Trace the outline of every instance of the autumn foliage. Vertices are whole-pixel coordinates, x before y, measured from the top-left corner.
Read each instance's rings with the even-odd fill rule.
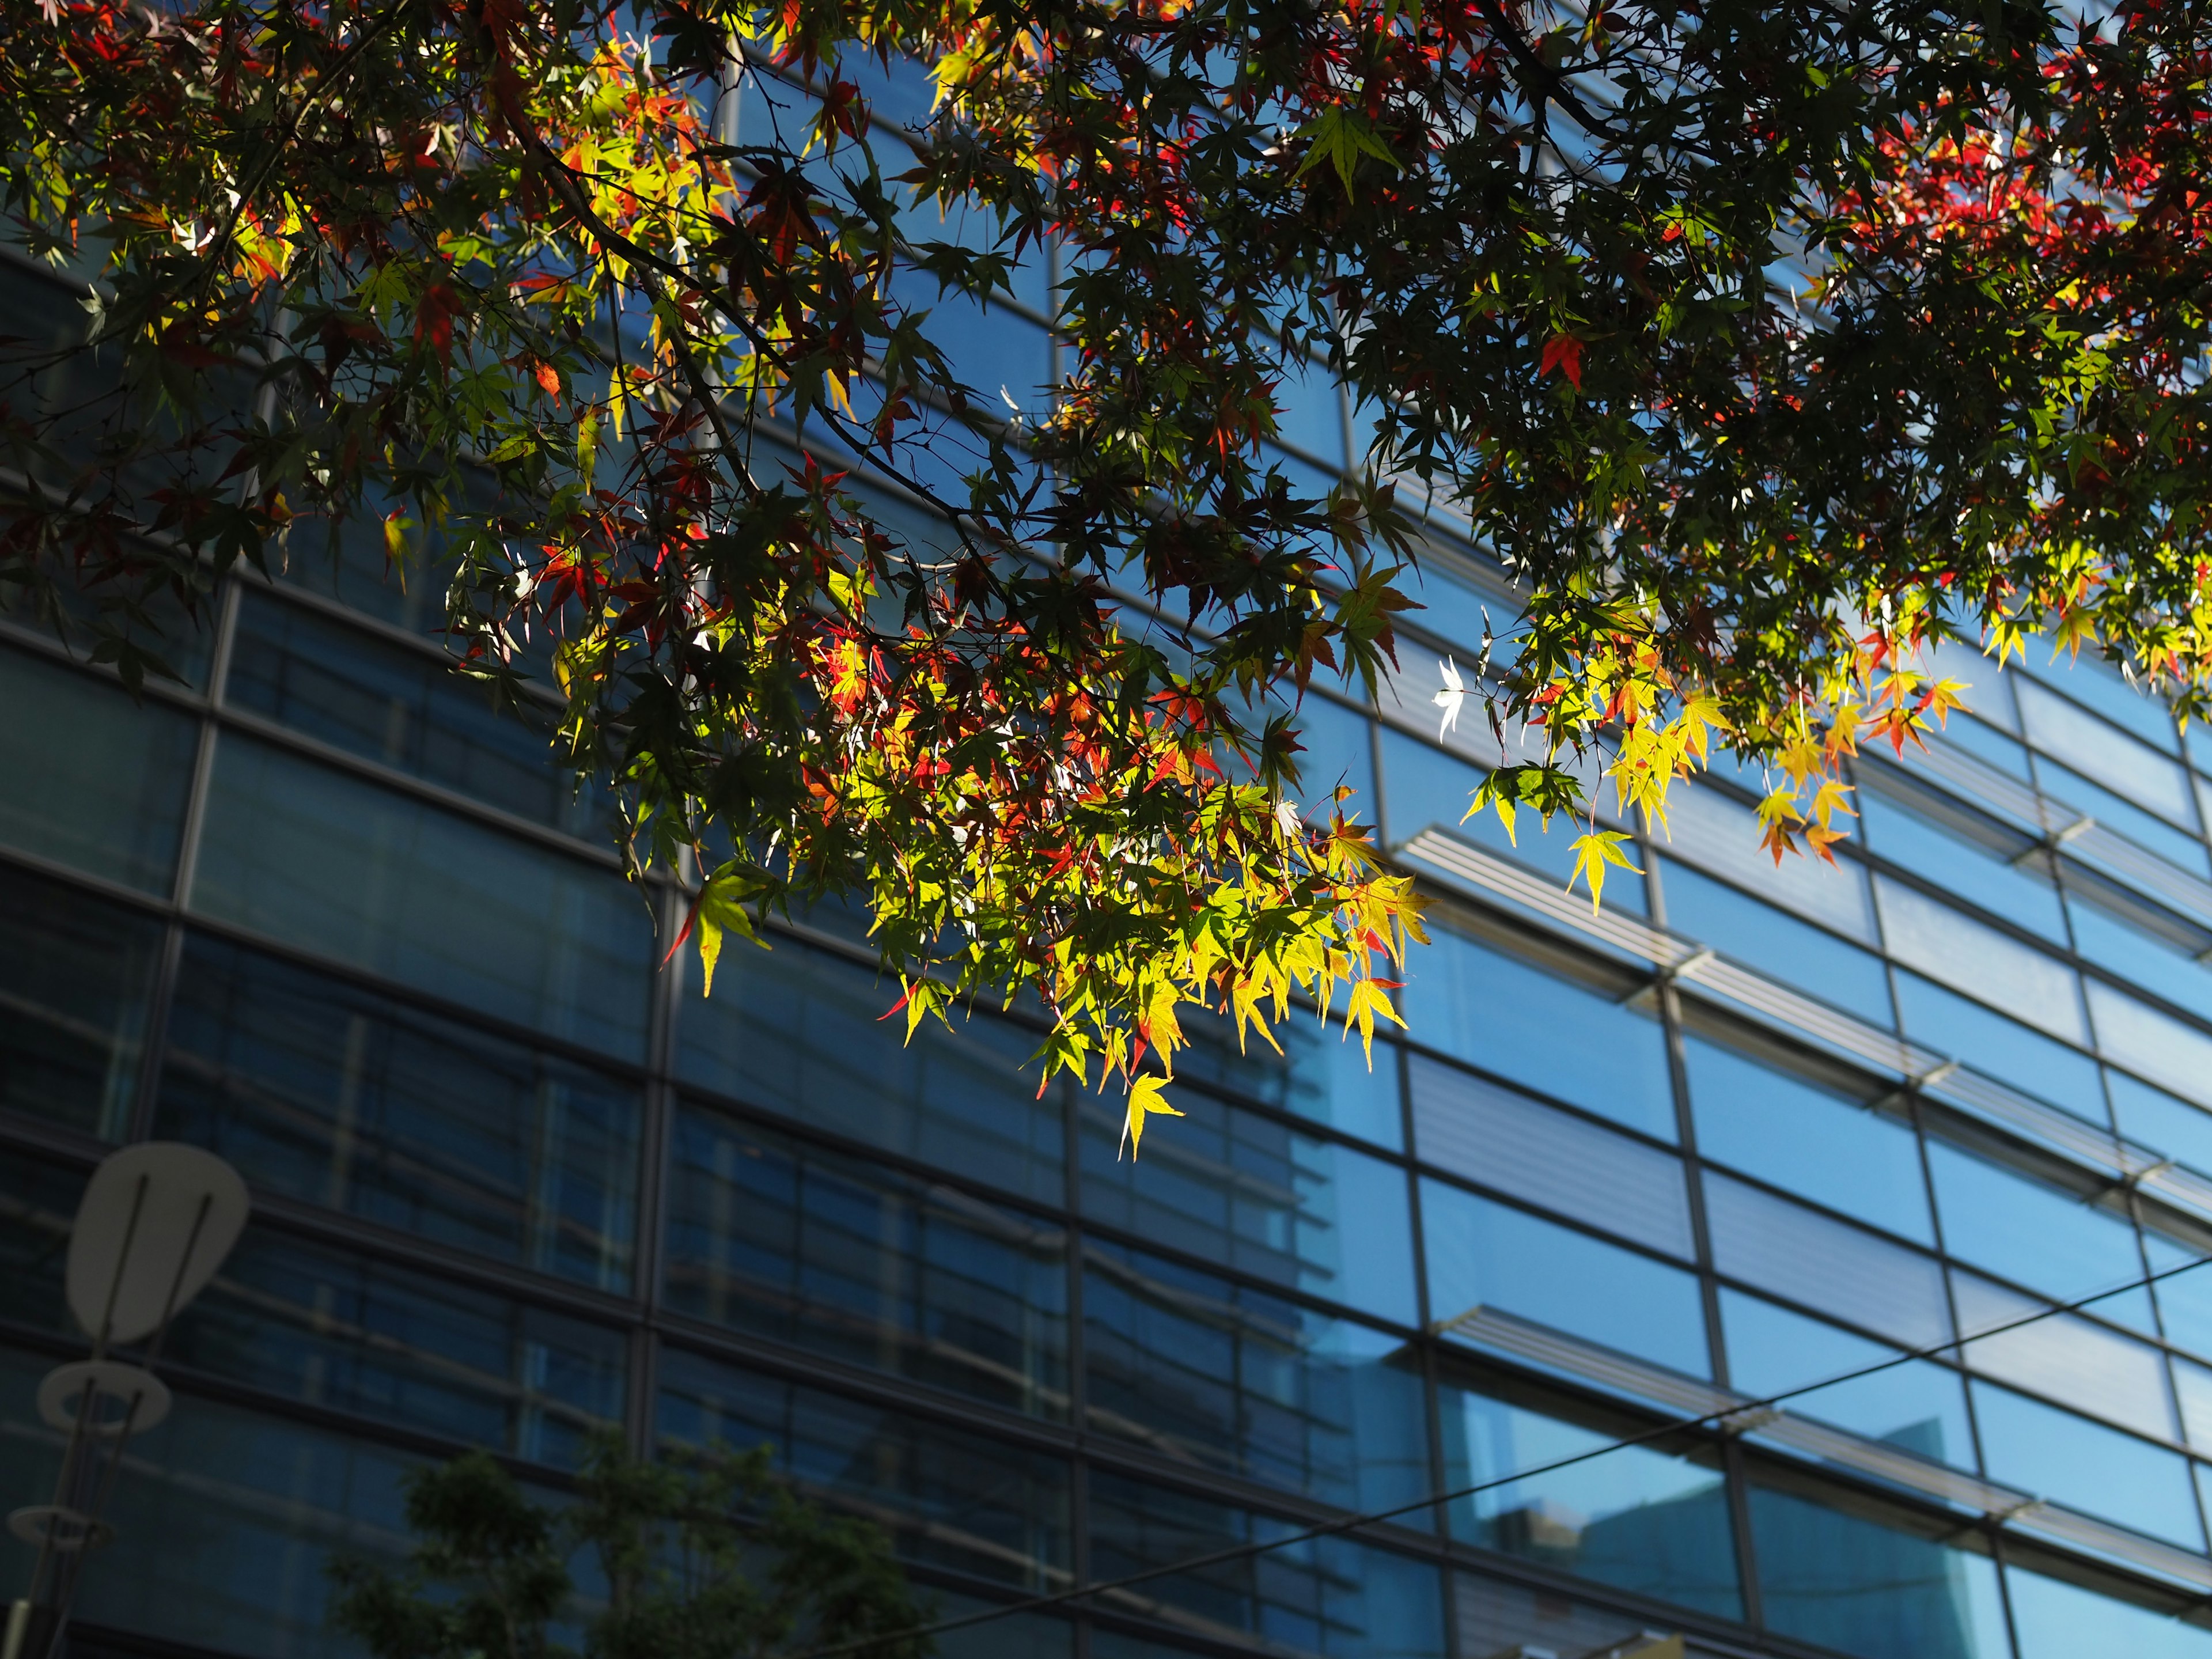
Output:
[[[1532,722],[1549,757],[1493,773],[1475,805],[1586,811],[1571,761],[1595,750],[1627,807],[1662,817],[1668,787],[1725,742],[1785,778],[1761,810],[1776,855],[1846,833],[1840,765],[1863,739],[1911,743],[1961,695],[1914,665],[1929,634],[2097,645],[2201,708],[2205,694],[2203,53],[2192,14],[2141,5],[2085,33],[2033,7],[1704,3],[1549,9],[1517,0],[680,0],[617,9],[580,0],[222,1],[149,7],[4,0],[0,70],[8,206],[19,245],[88,283],[89,337],[18,343],[6,419],[27,485],[0,580],[92,594],[96,645],[131,675],[148,671],[147,594],[198,599],[230,562],[293,556],[325,519],[381,520],[396,559],[450,561],[447,629],[464,672],[508,680],[549,641],[573,759],[616,781],[635,864],[686,860],[699,881],[690,929],[707,963],[769,908],[846,891],[864,896],[909,1024],[978,995],[1034,998],[1052,1018],[1045,1066],[1121,1079],[1135,1138],[1194,1018],[1267,1035],[1303,994],[1366,1034],[1382,1018],[1419,908],[1348,800],[1301,815],[1297,704],[1317,674],[1372,688],[1412,600],[1419,511],[1457,517],[1528,594],[1511,654],[1468,688],[1492,720]],[[1048,400],[962,384],[951,317],[1025,280],[1051,247],[1061,371]],[[1316,363],[1352,388],[1365,465],[1323,493],[1269,450],[1291,382]],[[1599,878],[1618,839],[1592,828],[1583,863]]]

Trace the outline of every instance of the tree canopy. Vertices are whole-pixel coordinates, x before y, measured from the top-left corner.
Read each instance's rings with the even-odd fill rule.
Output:
[[[615,780],[635,866],[697,860],[694,933],[705,961],[774,906],[857,893],[913,1022],[975,994],[1032,997],[1052,1019],[1046,1066],[1121,1075],[1138,1135],[1196,1005],[1264,1035],[1303,990],[1365,1032],[1383,1018],[1419,904],[1348,802],[1301,816],[1297,702],[1317,674],[1372,688],[1416,593],[1417,508],[1448,506],[1527,596],[1510,652],[1472,665],[1467,695],[1533,732],[1533,758],[1492,774],[1474,805],[1587,812],[1577,762],[1595,752],[1624,810],[1663,814],[1666,788],[1721,741],[1784,778],[1760,810],[1775,854],[1844,834],[1840,768],[1863,739],[1911,743],[1960,696],[1914,666],[1920,643],[1961,634],[2004,656],[2035,633],[2105,652],[2199,715],[2212,691],[2206,631],[2207,42],[2197,8],[2142,0],[2075,21],[2041,5],[1886,0],[3,0],[0,160],[15,240],[87,285],[84,338],[19,343],[5,425],[28,485],[0,574],[57,608],[64,581],[91,595],[94,649],[132,677],[159,668],[149,596],[198,599],[234,561],[270,562],[330,519],[380,520],[394,559],[451,558],[447,628],[464,670],[506,684],[549,651],[571,758]],[[963,384],[954,336],[1048,279],[1060,371],[1049,392]],[[1360,465],[1325,489],[1264,447],[1308,374],[1341,380],[1358,408]]]

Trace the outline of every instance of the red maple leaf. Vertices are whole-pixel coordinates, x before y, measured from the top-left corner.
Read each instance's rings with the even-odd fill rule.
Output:
[[[1540,365],[1540,377],[1552,373],[1555,368],[1562,368],[1569,380],[1578,392],[1582,387],[1580,361],[1584,343],[1574,336],[1563,333],[1553,337],[1544,347]]]

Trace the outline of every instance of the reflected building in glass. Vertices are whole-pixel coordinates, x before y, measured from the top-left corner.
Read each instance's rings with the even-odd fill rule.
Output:
[[[1139,1164],[1119,1158],[1117,1102],[1021,1074],[1036,1031],[987,1013],[901,1043],[856,922],[827,912],[727,955],[712,1000],[660,954],[684,893],[625,883],[601,823],[547,761],[545,711],[498,714],[441,666],[433,580],[387,584],[380,545],[296,545],[280,577],[235,576],[167,683],[136,699],[21,616],[0,628],[0,1483],[6,1508],[42,1497],[57,1450],[32,1398],[45,1370],[78,1352],[58,1285],[69,1217],[104,1151],[148,1136],[212,1147],[250,1181],[255,1221],[166,1355],[178,1407],[140,1446],[82,1600],[78,1652],[299,1659],[355,1651],[326,1626],[331,1559],[400,1551],[406,1473],[474,1445],[556,1492],[594,1428],[653,1446],[767,1443],[793,1480],[890,1523],[915,1577],[952,1614],[1283,1539],[1295,1541],[949,1636],[947,1655],[1570,1659],[1653,1630],[1700,1654],[1870,1659],[2212,1659],[2204,1459],[2211,1446],[2212,1216],[2212,744],[2102,667],[1942,659],[1972,706],[1923,753],[1859,758],[1856,831],[1832,867],[1758,852],[1759,777],[1723,770],[1686,788],[1596,914],[1563,890],[1571,834],[1459,820],[1497,750],[1470,720],[1440,741],[1431,694],[1514,599],[1499,575],[1440,517],[1395,678],[1370,707],[1316,690],[1304,707],[1312,797],[1340,783],[1434,906],[1404,997],[1412,1031],[1374,1054],[1304,1024],[1278,1057],[1202,1042]],[[967,378],[1022,392],[1052,378],[1041,269],[958,343]],[[1356,416],[1319,370],[1291,378],[1283,469],[1317,483],[1347,464]],[[17,313],[70,326],[75,302],[40,276],[11,274]]]

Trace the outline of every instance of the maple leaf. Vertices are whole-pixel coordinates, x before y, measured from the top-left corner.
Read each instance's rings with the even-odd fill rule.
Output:
[[[1448,656],[1438,664],[1443,688],[1433,695],[1432,702],[1443,709],[1439,732],[1439,738],[1454,728],[1468,692],[1454,660]]]
[[[1571,334],[1561,333],[1553,337],[1543,348],[1540,365],[1540,378],[1552,374],[1555,368],[1562,371],[1577,391],[1582,390],[1581,362],[1584,342]]]
[[[1352,198],[1352,173],[1362,155],[1372,157],[1395,171],[1402,171],[1400,162],[1365,115],[1354,107],[1334,104],[1301,128],[1293,137],[1308,142],[1310,149],[1295,176],[1302,176],[1325,160],[1334,165],[1347,198]]]
[[[1135,1076],[1129,1090],[1122,1142],[1133,1162],[1139,1153],[1145,1118],[1151,1114],[1179,1116],[1185,1115],[1167,1103],[1162,1095],[1166,1079],[1157,1074],[1148,1073]]]
[[[1579,836],[1572,844],[1575,864],[1567,885],[1570,891],[1578,878],[1589,884],[1594,915],[1598,911],[1608,866],[1619,866],[1641,875],[1641,871],[1620,848],[1632,838],[1623,831],[1594,830]]]

